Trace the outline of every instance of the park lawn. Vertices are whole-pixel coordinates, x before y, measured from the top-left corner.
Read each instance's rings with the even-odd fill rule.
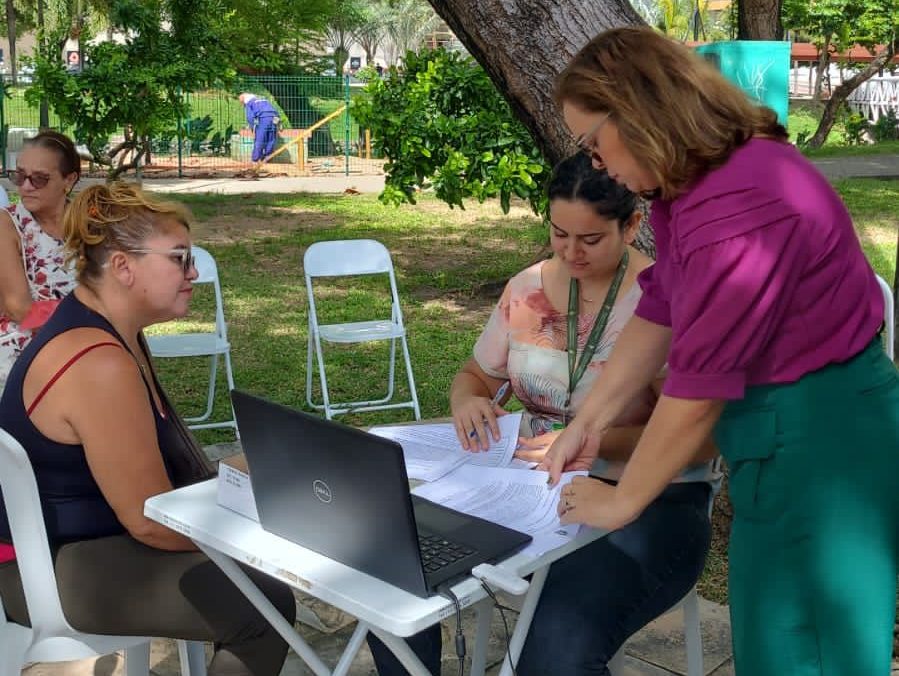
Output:
[[[301,264],[304,249],[316,240],[371,237],[382,241],[393,253],[423,417],[443,416],[448,414],[447,392],[455,372],[466,359],[507,278],[545,254],[546,232],[539,219],[521,205],[514,205],[509,215],[503,215],[495,202],[452,210],[431,197],[423,197],[417,206],[387,207],[370,195],[259,195],[247,196],[179,195],[192,209],[197,221],[193,233],[196,243],[209,249],[219,263],[231,343],[236,387],[305,409],[306,301]],[[862,244],[877,273],[892,282],[895,269],[896,234],[899,229],[899,180],[853,179],[835,183],[854,216]],[[386,348],[370,345],[360,351],[332,350],[330,386],[333,394],[376,394],[386,375]],[[359,277],[350,284],[325,283],[321,287],[323,321],[350,321],[375,308],[387,311],[386,288]],[[205,363],[181,359],[157,361],[163,382],[182,414],[195,413],[205,397]],[[726,551],[723,532],[717,532],[699,591],[707,598],[726,603]],[[210,328],[211,292],[197,286],[193,313],[179,326],[156,327],[150,332]],[[351,425],[408,419],[409,410],[343,417]],[[204,444],[233,439],[231,433],[205,430],[198,435]],[[218,396],[215,415],[227,415],[227,398]]]

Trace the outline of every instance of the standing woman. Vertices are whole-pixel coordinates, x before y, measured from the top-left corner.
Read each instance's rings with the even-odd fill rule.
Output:
[[[59,301],[73,289],[75,284],[74,271],[65,261],[62,220],[67,204],[67,198],[80,176],[80,158],[72,141],[64,135],[54,131],[45,131],[28,140],[18,157],[16,170],[9,172],[9,178],[18,188],[20,201],[16,204],[0,210],[0,393],[5,383],[11,366],[32,337],[33,331],[45,322]]]
[[[734,509],[730,551],[730,603],[736,670],[739,676],[811,675],[874,676],[890,674],[899,527],[899,375],[880,346],[884,306],[874,273],[864,257],[847,210],[825,178],[789,143],[773,112],[757,105],[684,47],[647,28],[621,28],[602,33],[584,47],[558,78],[557,94],[568,127],[601,168],[634,191],[655,197],[651,220],[658,249],[658,262],[639,276],[644,293],[600,378],[577,416],[550,449],[545,463],[556,480],[564,465],[582,466],[605,442],[606,430],[634,391],[650,382],[667,358],[669,371],[662,395],[616,488],[584,478],[565,488],[561,508],[563,520],[618,530],[635,519],[696,454],[702,441],[711,431],[730,468],[730,493]]]

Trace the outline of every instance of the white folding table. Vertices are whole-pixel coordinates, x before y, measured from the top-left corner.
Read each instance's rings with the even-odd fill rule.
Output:
[[[390,648],[411,675],[431,676],[403,639],[439,622],[455,612],[453,603],[441,596],[423,599],[266,531],[256,522],[218,505],[216,499],[216,481],[214,479],[149,498],[144,505],[146,516],[190,538],[245,594],[317,676],[345,676],[368,631],[372,631]],[[359,622],[334,670],[326,665],[253,583],[237,563],[260,570],[357,618]],[[514,660],[518,659],[551,563],[602,536],[603,532],[584,528],[576,539],[537,558],[519,553],[501,563],[503,568],[518,576],[533,575],[508,648]],[[453,590],[463,607],[476,606],[478,620],[471,669],[472,676],[483,676],[486,666],[486,651],[493,603],[476,579],[469,577],[454,585]],[[507,655],[500,676],[510,676],[511,666]]]

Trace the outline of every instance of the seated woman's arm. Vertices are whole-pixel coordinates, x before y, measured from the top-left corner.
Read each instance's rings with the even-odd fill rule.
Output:
[[[606,460],[616,462],[626,462],[630,459],[645,428],[645,424],[610,427],[603,436],[602,443],[597,457]],[[560,432],[551,432],[529,440],[522,439],[520,448],[515,454],[518,458],[532,462],[540,462]],[[698,463],[705,462],[712,459],[718,455],[718,449],[710,436],[702,445],[693,462]],[[654,380],[652,388],[657,397],[661,396],[664,377]]]
[[[486,450],[490,444],[490,437],[499,441],[500,435],[496,417],[505,413],[499,401],[495,406],[491,400],[505,381],[488,375],[478,364],[474,358],[470,358],[459,371],[452,382],[450,393],[450,403],[453,420],[458,438],[463,447],[468,450]],[[469,436],[473,430],[475,435]]]
[[[28,283],[22,263],[21,242],[12,220],[8,213],[0,211],[0,310],[15,321],[19,322],[26,317],[31,308],[32,300]]]
[[[143,381],[136,363],[125,349],[114,345],[96,348],[81,357],[49,391],[32,414],[32,421],[47,436],[63,443],[81,443],[92,474],[106,500],[128,533],[138,541],[153,548],[178,551],[196,549],[191,540],[143,516],[144,503],[147,498],[173,489],[158,446],[154,417]],[[66,357],[89,345],[110,340],[109,334],[96,330],[79,328],[77,340],[53,341],[42,350],[56,364],[64,363]],[[38,385],[30,386],[26,379],[26,403],[34,398]],[[32,364],[31,371],[39,364],[40,354]]]

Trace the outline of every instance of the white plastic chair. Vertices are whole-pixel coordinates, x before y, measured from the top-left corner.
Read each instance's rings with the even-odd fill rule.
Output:
[[[335,240],[315,243],[307,249],[303,261],[308,303],[308,318],[306,396],[308,405],[317,410],[323,410],[327,419],[339,414],[399,408],[413,408],[416,421],[421,418],[393,266],[389,252],[383,244],[373,240]],[[387,390],[386,396],[379,399],[342,402],[333,402],[329,393],[322,348],[322,342],[350,344],[382,340],[391,340]],[[322,325],[318,321],[313,285],[315,278],[363,275],[386,274],[389,279],[391,298],[391,317],[362,321]],[[408,401],[394,402],[396,350],[397,342],[401,345],[411,397]],[[323,403],[313,401],[313,354],[317,363]]]
[[[892,287],[882,278],[878,275],[877,280],[883,294],[885,309],[884,316],[885,330],[884,334],[885,342],[885,350],[890,359],[894,360],[895,305]]]
[[[665,614],[681,609],[683,614],[685,644],[687,655],[687,676],[705,676],[703,654],[698,594],[695,585],[681,601],[671,608]],[[708,505],[708,514],[711,521],[714,501],[721,488],[723,480],[723,473],[721,467],[722,460],[719,455],[712,464],[708,472],[708,481],[711,487]],[[620,676],[625,673],[624,665],[625,649],[623,645],[607,665],[612,676]]]
[[[202,429],[226,427],[237,428],[232,409],[231,419],[219,422],[207,422],[212,414],[214,406],[219,357],[223,357],[226,377],[229,391],[234,389],[233,375],[230,354],[230,344],[228,340],[219,275],[214,258],[205,249],[193,245],[192,250],[198,275],[193,284],[212,284],[215,298],[215,328],[214,332],[192,333],[182,333],[148,336],[147,340],[152,356],[159,358],[196,357],[209,356],[209,379],[206,408],[202,415],[184,418],[191,429]]]
[[[27,627],[8,621],[0,597],[0,676],[19,676],[24,665],[30,662],[57,662],[88,658],[124,650],[126,676],[149,676],[150,637],[97,635],[78,632],[69,625],[62,610],[35,477],[28,456],[20,444],[4,430],[0,429],[0,486],[2,490],[31,624]],[[178,646],[183,676],[205,676],[206,668],[203,643],[179,641]]]

